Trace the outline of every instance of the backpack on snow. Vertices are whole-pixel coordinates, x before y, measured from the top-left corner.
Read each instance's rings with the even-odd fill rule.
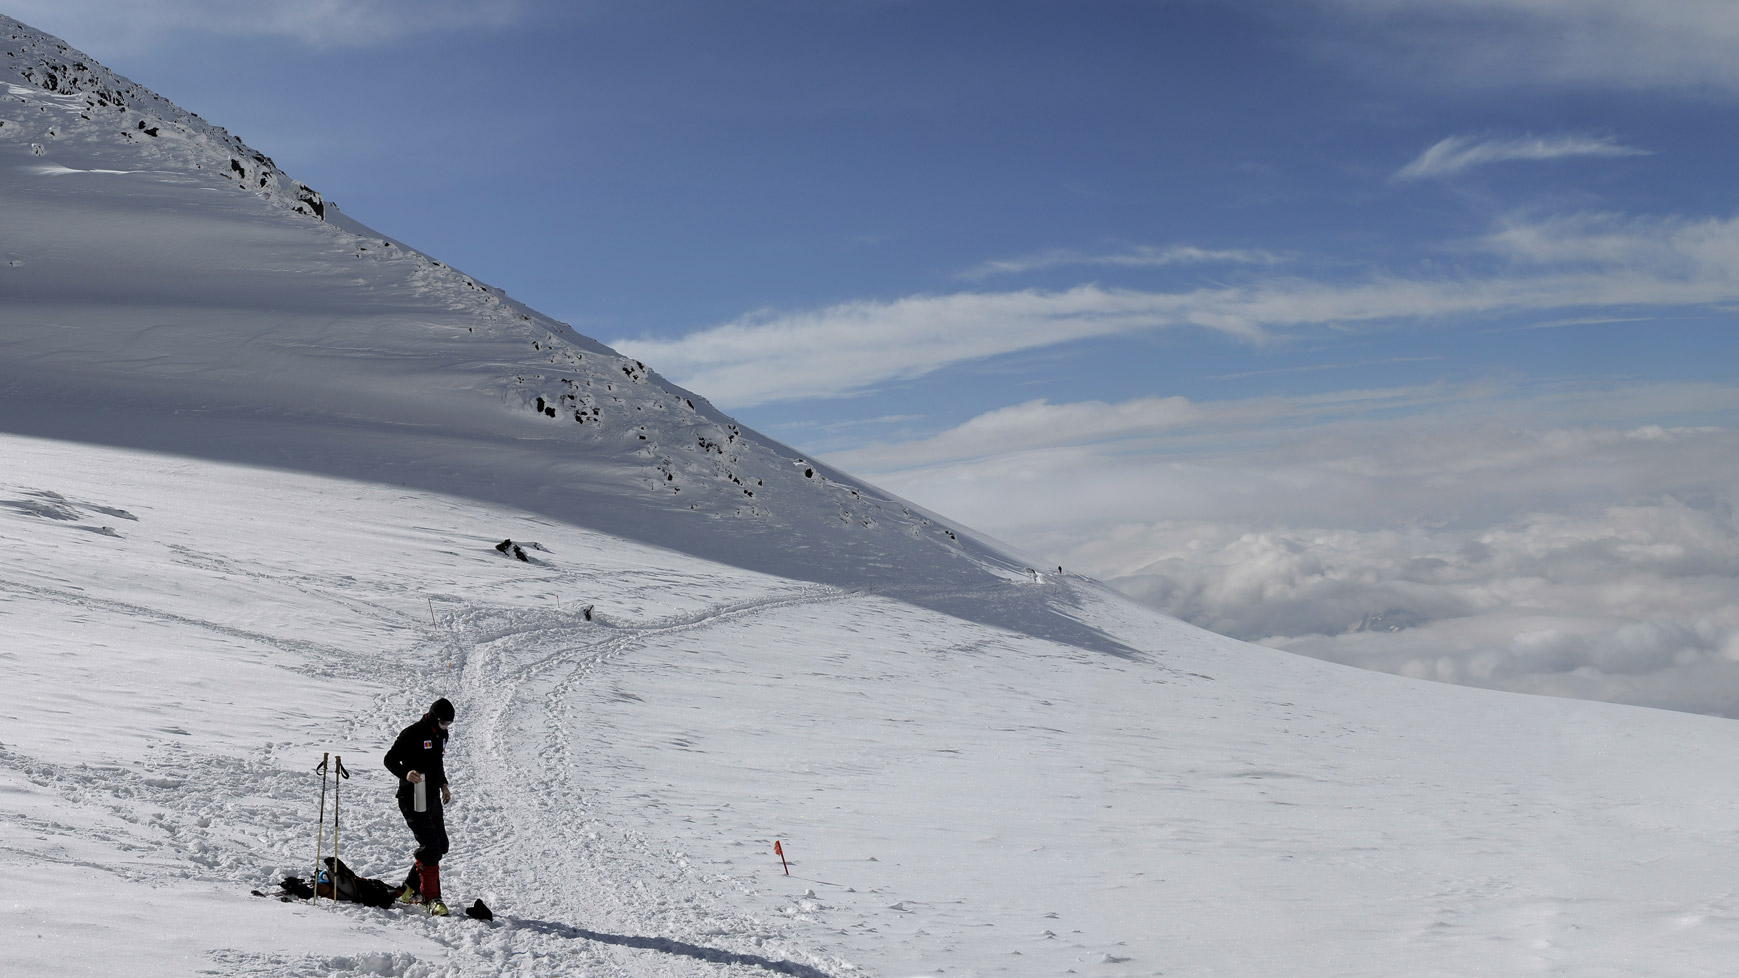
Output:
[[[384,908],[392,906],[396,898],[396,888],[381,880],[359,876],[340,860],[330,856],[323,859],[325,866],[316,882],[315,891],[319,896],[360,903],[370,906]]]

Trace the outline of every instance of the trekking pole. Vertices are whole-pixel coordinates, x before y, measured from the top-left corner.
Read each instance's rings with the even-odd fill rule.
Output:
[[[322,774],[319,816],[317,827],[316,858],[312,881],[314,890],[313,903],[317,904],[318,898],[318,888],[320,876],[320,860],[323,846],[324,810],[329,753],[323,753],[322,760],[315,770]]]
[[[333,852],[331,868],[332,890],[331,896],[333,905],[337,902],[339,873],[338,864],[341,782],[350,776],[348,770],[343,766],[341,756],[335,756],[334,761],[334,821]]]

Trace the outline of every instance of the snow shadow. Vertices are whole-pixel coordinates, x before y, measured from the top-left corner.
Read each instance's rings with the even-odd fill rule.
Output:
[[[511,925],[540,933],[570,939],[581,939],[612,945],[655,951],[717,964],[757,967],[773,973],[793,976],[797,978],[834,978],[830,974],[813,967],[794,962],[697,945],[665,938],[610,934],[559,923],[521,918],[501,917]]]
[[[610,479],[589,480],[590,465],[609,472],[600,459],[574,458],[559,445],[482,440],[460,433],[403,432],[376,425],[307,424],[293,419],[191,412],[167,416],[150,409],[93,416],[93,406],[66,400],[64,393],[28,388],[41,382],[12,374],[0,364],[0,388],[17,392],[0,403],[0,430],[35,437],[99,444],[398,486],[502,504],[624,539],[752,571],[844,588],[859,588],[960,619],[1123,658],[1136,658],[1143,653],[1069,613],[1074,603],[1072,587],[1032,583],[1025,562],[963,532],[949,547],[921,546],[894,535],[876,535],[806,520],[802,501],[790,500],[792,522],[712,519],[670,506]]]
[[[983,572],[962,568],[956,572],[969,580],[976,579],[978,585],[961,588],[898,584],[872,587],[876,594],[969,622],[1126,659],[1140,658],[1143,652],[1070,614],[1080,603],[1073,589],[1080,583],[1033,585],[1004,579]]]

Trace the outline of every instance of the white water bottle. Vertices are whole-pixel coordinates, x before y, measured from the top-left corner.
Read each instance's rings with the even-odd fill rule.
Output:
[[[427,783],[426,778],[415,783],[414,788],[414,810],[418,812],[425,812],[427,809],[427,800],[426,789]]]

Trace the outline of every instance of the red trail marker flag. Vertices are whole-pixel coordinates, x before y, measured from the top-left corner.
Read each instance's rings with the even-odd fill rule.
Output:
[[[779,840],[775,840],[775,844],[773,850],[775,854],[780,856],[782,864],[784,868],[785,875],[789,875],[789,868],[784,855],[781,844]]]

